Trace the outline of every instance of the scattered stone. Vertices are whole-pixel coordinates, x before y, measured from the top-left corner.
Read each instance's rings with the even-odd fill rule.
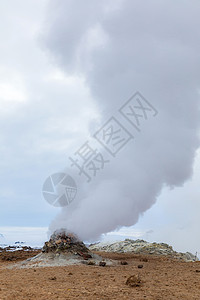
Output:
[[[48,279],[52,280],[56,280],[57,279],[55,275],[54,277],[51,277]]]
[[[127,279],[126,284],[127,285],[131,287],[137,287],[141,286],[141,280],[139,276],[140,275],[133,275],[131,276]]]
[[[200,270],[196,270],[197,273],[200,273]]]
[[[138,265],[139,270],[140,269],[143,268],[143,265]]]
[[[126,261],[121,261],[121,265],[128,265],[128,262]]]
[[[99,264],[99,266],[105,267],[106,266],[106,262],[104,261],[100,261]]]

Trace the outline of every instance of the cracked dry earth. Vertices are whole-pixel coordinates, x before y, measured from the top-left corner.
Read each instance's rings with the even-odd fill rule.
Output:
[[[115,266],[107,266],[103,267],[90,265],[81,265],[60,267],[31,268],[27,269],[9,269],[7,268],[17,261],[26,259],[37,254],[38,252],[31,252],[16,251],[16,253],[0,254],[0,300],[7,299],[11,300],[18,299],[22,299],[26,300],[33,299],[51,299],[89,299],[93,300],[98,299],[132,299],[165,300],[176,299],[185,300],[200,299],[200,262],[189,263],[171,260],[166,258],[128,254],[104,253],[99,253],[102,257],[114,259],[119,263]],[[128,278],[135,275],[140,279],[139,286],[130,286],[126,284]]]

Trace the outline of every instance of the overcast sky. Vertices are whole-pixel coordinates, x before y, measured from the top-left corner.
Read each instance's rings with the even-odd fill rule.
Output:
[[[135,225],[122,230],[123,235],[171,243],[178,250],[200,251],[200,243],[198,237],[200,202],[199,182],[200,178],[200,155],[197,151],[199,144],[199,76],[200,70],[199,17],[200,3],[194,0],[160,1],[152,0],[148,2],[135,0],[103,1],[86,1],[9,0],[0,2],[0,103],[0,125],[1,129],[0,142],[0,230],[4,233],[9,226],[17,227],[44,227],[65,225],[79,233],[84,239],[97,237],[104,232],[113,231],[121,226]],[[100,175],[96,182],[82,187],[84,198],[79,206],[66,207],[60,214],[60,209],[49,205],[42,196],[42,186],[44,181],[50,174],[61,171],[69,164],[68,159],[111,115],[116,115],[119,108],[138,89],[158,111],[158,116],[149,120],[141,135],[135,132],[135,142],[119,154]],[[85,220],[95,223],[94,218],[97,222],[93,227],[93,231],[86,226],[80,226],[78,220],[85,224]],[[107,213],[113,208],[114,219]],[[124,123],[130,132],[132,125]]]

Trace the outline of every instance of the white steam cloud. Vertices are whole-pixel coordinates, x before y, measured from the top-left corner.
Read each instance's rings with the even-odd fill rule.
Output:
[[[196,150],[199,145],[198,130],[199,126],[200,44],[200,21],[199,16],[200,2],[196,0],[170,0],[166,1],[154,0],[145,1],[137,0],[102,1],[92,0],[81,1],[77,0],[51,0],[49,8],[45,31],[43,42],[58,65],[68,74],[82,76],[90,90],[91,94],[99,109],[102,124],[111,116],[116,113],[118,108],[138,89],[159,112],[157,117],[147,120],[140,135],[127,124],[136,138],[125,147],[116,158],[111,161],[92,183],[79,185],[79,192],[81,198],[63,209],[50,226],[51,230],[63,227],[78,234],[83,240],[95,239],[100,235],[120,227],[134,225],[142,214],[153,205],[164,186],[172,187],[182,185],[192,174],[193,163]],[[92,120],[91,133],[95,132],[99,125]]]

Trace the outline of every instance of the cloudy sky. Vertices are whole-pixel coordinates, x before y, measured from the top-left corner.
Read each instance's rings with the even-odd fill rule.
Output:
[[[0,143],[1,164],[0,173],[0,230],[10,240],[14,239],[9,232],[14,232],[17,237],[27,239],[27,232],[35,232],[34,239],[40,242],[44,238],[48,227],[52,230],[62,226],[73,230],[85,240],[98,238],[101,234],[111,232],[107,238],[118,238],[124,236],[141,237],[145,239],[167,242],[179,250],[200,251],[200,244],[198,237],[200,202],[199,182],[200,178],[199,127],[199,85],[200,72],[199,15],[200,3],[194,0],[160,1],[156,0],[144,1],[132,0],[105,1],[23,0],[9,0],[0,2],[0,36],[1,40],[0,53],[0,124],[1,128]],[[122,149],[115,158],[104,150],[98,148],[110,161],[89,185],[77,174],[75,169],[70,170],[80,183],[79,194],[76,201],[62,210],[49,205],[42,196],[42,184],[49,175],[69,168],[69,157],[88,140],[92,140],[93,134],[113,115],[134,137],[134,141]],[[149,118],[144,123],[140,134],[120,114],[118,110],[137,90],[158,110],[158,116]],[[122,230],[116,234],[115,230],[123,226]]]

